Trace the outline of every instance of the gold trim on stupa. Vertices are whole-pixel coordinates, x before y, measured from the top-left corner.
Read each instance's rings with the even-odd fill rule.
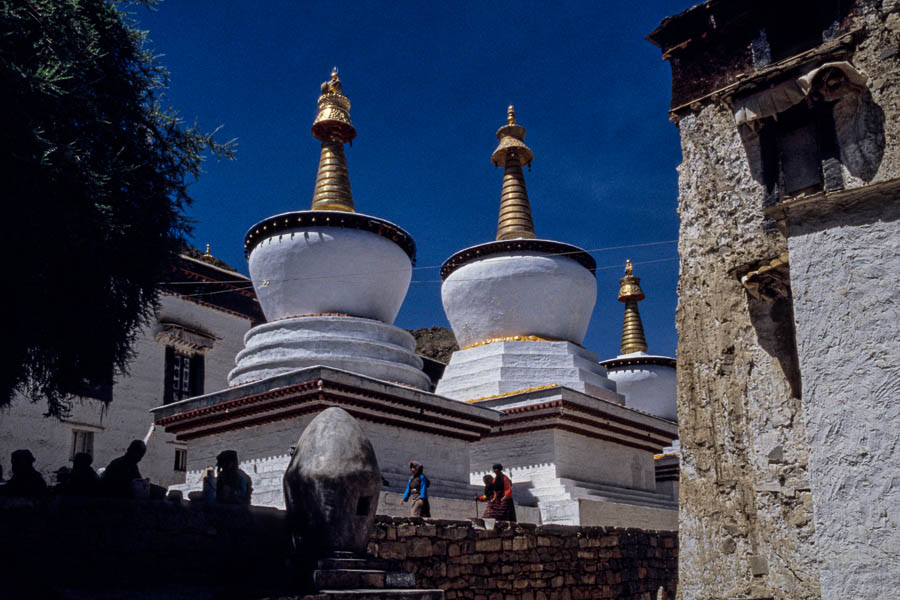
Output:
[[[619,301],[625,303],[625,312],[620,350],[621,354],[628,354],[636,352],[645,352],[648,348],[644,333],[641,319],[638,308],[638,302],[646,298],[640,286],[640,278],[633,275],[633,268],[630,260],[626,260],[626,274],[620,281]]]
[[[318,112],[311,130],[314,137],[322,142],[320,158],[311,209],[355,212],[344,150],[344,144],[352,141],[356,135],[356,131],[350,119],[350,101],[344,94],[336,66],[331,73],[330,80],[322,83],[321,88],[322,93],[318,100]]]
[[[533,335],[513,335],[511,336],[503,336],[493,337],[470,344],[462,348],[462,350],[466,350],[473,348],[500,342],[514,341],[531,342],[539,341],[544,342],[552,342],[567,341],[559,338],[544,337]]]
[[[505,168],[501,193],[501,200],[496,240],[523,239],[532,239],[536,238],[522,167],[530,165],[534,157],[533,152],[523,142],[526,132],[525,128],[516,124],[514,107],[510,105],[508,109],[507,124],[497,131],[499,144],[492,154],[491,160],[495,166]]]

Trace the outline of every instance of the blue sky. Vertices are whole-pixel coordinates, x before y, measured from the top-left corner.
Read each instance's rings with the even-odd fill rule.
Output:
[[[498,2],[418,3],[168,0],[153,10],[131,8],[139,27],[148,30],[152,49],[172,74],[167,99],[186,120],[209,130],[222,125],[221,139],[238,138],[236,161],[206,161],[202,178],[190,188],[195,201],[188,213],[195,221],[194,245],[212,244],[212,253],[247,273],[242,247],[244,233],[255,223],[278,212],[309,209],[320,149],[310,132],[320,85],[337,65],[358,134],[347,155],[356,211],[388,219],[409,231],[418,245],[417,269],[396,325],[408,328],[448,325],[440,303],[439,265],[457,250],[495,238],[502,172],[490,163],[497,128],[504,124],[507,105],[514,104],[536,159],[526,178],[538,237],[572,243],[589,250],[676,240],[677,164],[681,161],[677,129],[668,119],[671,74],[658,49],[643,39],[663,18],[691,7],[692,1],[598,2]],[[626,257],[632,259],[648,298],[640,306],[651,352],[674,356],[676,341],[674,322],[678,265],[676,244],[664,243],[634,248],[591,252],[597,262],[598,299],[584,345],[604,358],[617,355],[624,307],[615,300]]]

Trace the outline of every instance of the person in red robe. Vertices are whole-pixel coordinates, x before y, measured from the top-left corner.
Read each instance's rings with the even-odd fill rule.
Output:
[[[502,472],[503,466],[499,463],[495,463],[492,468],[494,475],[493,482],[490,487],[491,496],[487,498],[488,502],[487,506],[482,516],[484,518],[492,518],[498,520],[516,522],[516,517],[515,508],[512,496],[512,484],[510,479]]]

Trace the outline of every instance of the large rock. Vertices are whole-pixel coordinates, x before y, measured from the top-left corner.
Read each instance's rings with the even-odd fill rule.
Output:
[[[354,418],[341,408],[331,407],[319,414],[303,431],[284,477],[284,492],[292,535],[301,537],[306,547],[321,553],[331,550],[342,550],[364,552],[377,508],[382,479],[373,447]]]

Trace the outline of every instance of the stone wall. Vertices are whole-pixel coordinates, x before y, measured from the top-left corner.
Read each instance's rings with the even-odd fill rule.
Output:
[[[484,600],[575,600],[592,598],[657,600],[659,588],[663,590],[662,598],[672,598],[675,592],[678,556],[677,533],[596,527],[544,526],[499,522],[490,530],[477,528],[470,522],[378,517],[369,546],[370,553],[379,557],[396,561],[401,568],[414,574],[418,587],[445,589],[447,600],[463,599]]]
[[[0,497],[0,565],[4,566],[0,600],[24,598],[107,599],[120,598],[202,600],[217,598],[251,598],[302,593],[303,583],[285,529],[285,512],[274,508],[222,506],[162,501],[137,502],[105,499],[51,498],[39,500]],[[499,523],[491,530],[476,527],[472,522],[378,517],[369,542],[372,553],[415,574],[418,587],[447,589],[447,600],[466,598],[486,600],[544,600],[593,598],[657,600],[660,586],[667,600],[674,594],[677,570],[677,534],[672,532]]]

